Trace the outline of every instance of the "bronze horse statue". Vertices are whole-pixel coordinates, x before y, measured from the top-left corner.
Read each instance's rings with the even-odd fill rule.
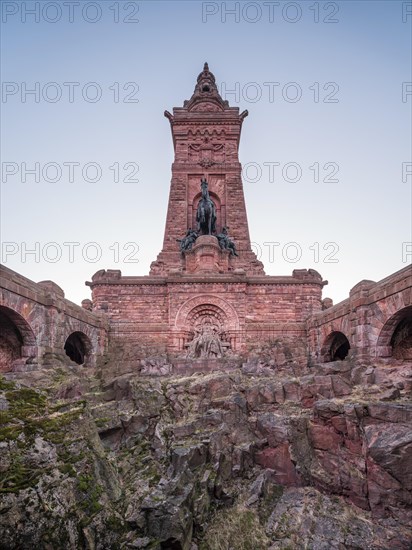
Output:
[[[214,203],[210,197],[208,189],[208,183],[205,178],[201,180],[201,184],[202,196],[199,202],[197,209],[196,217],[197,227],[198,233],[204,235],[213,235],[216,231],[216,208]]]

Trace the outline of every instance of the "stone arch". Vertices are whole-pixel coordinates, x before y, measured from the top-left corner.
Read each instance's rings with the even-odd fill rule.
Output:
[[[192,309],[189,313],[187,317],[187,325],[193,328],[199,325],[202,321],[202,317],[207,317],[213,325],[222,329],[227,322],[227,316],[223,310],[219,307],[213,304],[200,304]]]
[[[321,350],[321,357],[323,362],[329,362],[333,361],[342,360],[346,358],[349,352],[350,344],[348,339],[343,332],[338,331],[334,331],[329,334],[325,340]]]
[[[400,311],[412,306],[412,294],[409,287],[381,299],[370,306],[369,323],[370,321],[369,336],[369,340],[371,349],[376,357],[392,357],[392,348],[390,342],[391,335],[388,339],[388,333],[391,333],[391,327],[394,329],[397,323],[397,319]]]
[[[93,350],[92,342],[88,336],[84,332],[80,331],[75,331],[70,333],[65,342],[64,346],[64,350],[67,356],[74,362],[80,365],[84,365],[89,366]]]
[[[188,299],[180,308],[177,313],[175,320],[174,333],[178,335],[179,343],[176,347],[180,350],[184,349],[185,345],[191,338],[195,332],[195,328],[203,323],[207,323],[218,330],[225,338],[233,351],[238,351],[240,343],[240,328],[238,316],[234,308],[226,301],[218,296],[210,295],[202,295]]]
[[[191,328],[189,323],[193,315],[195,315],[203,308],[214,308],[215,311],[219,311],[227,323],[226,327],[230,330],[239,330],[239,322],[237,314],[233,306],[223,299],[218,296],[212,295],[200,295],[195,297],[188,299],[179,309],[175,319],[175,328]]]
[[[38,351],[36,337],[29,323],[18,313],[14,310],[5,306],[0,306],[0,372],[7,372],[18,368],[19,366],[32,363],[37,359]]]
[[[394,313],[386,322],[383,326],[380,332],[377,343],[377,357],[394,357],[398,359],[412,359],[412,306],[407,306]]]

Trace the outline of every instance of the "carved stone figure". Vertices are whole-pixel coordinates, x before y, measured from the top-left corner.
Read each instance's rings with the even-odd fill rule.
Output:
[[[214,329],[208,340],[209,340],[207,350],[207,356],[210,357],[222,357],[224,353],[221,340],[220,339],[219,335]]]
[[[208,189],[208,183],[205,178],[201,180],[202,197],[199,202],[197,209],[196,217],[197,227],[198,233],[205,235],[213,235],[216,231],[215,225],[216,223],[216,208],[214,203],[210,197]]]
[[[226,227],[223,227],[222,231],[219,235],[218,233],[217,237],[221,250],[229,250],[231,255],[234,256],[238,256],[238,255],[235,244],[234,243],[230,238],[228,234],[227,229]]]
[[[202,327],[196,329],[195,335],[189,346],[187,353],[187,358],[195,359],[200,358],[219,358],[223,356],[224,352],[221,340],[218,332],[216,328],[206,324]]]
[[[177,239],[177,240],[180,244],[180,250],[182,253],[186,251],[190,251],[198,236],[198,233],[191,228],[190,227],[187,231],[186,235],[181,239]]]

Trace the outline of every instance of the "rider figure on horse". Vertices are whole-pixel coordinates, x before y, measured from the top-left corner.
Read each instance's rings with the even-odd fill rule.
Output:
[[[205,177],[201,181],[202,196],[200,200],[198,205],[196,217],[197,227],[198,233],[204,235],[211,235],[216,233],[216,208],[214,203],[210,197],[208,189],[208,183]]]
[[[216,206],[209,194],[207,178],[201,178],[201,197],[198,204],[196,215],[197,231],[189,228],[185,236],[181,239],[176,239],[180,244],[180,250],[183,254],[191,249],[199,235],[215,235],[222,250],[228,250],[231,256],[238,256],[235,244],[229,237],[227,227],[222,227],[222,232],[216,235]]]

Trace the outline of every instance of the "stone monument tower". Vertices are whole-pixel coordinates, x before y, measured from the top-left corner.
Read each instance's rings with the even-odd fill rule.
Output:
[[[264,274],[263,265],[257,259],[251,248],[238,153],[242,124],[248,113],[244,111],[239,115],[239,107],[232,107],[219,95],[214,76],[205,62],[203,70],[198,77],[194,92],[190,100],[184,102],[184,107],[173,108],[173,115],[165,110],[165,115],[170,121],[175,156],[172,168],[172,176],[164,238],[162,250],[151,267],[150,275],[163,275],[167,273],[179,271],[190,273],[206,270],[220,272],[226,272],[241,269],[250,275]],[[215,207],[215,231],[210,232],[212,238],[206,239],[202,238],[194,244],[192,253],[181,255],[175,241],[180,239],[191,229],[197,230],[197,213],[202,194],[201,181],[207,182],[209,196]],[[215,235],[221,234],[225,227],[239,255],[220,253],[218,242]]]
[[[298,361],[306,362],[306,320],[312,314],[321,310],[322,278],[315,270],[294,270],[292,276],[267,276],[251,247],[238,152],[242,126],[248,111],[241,113],[221,98],[215,80],[206,63],[198,77],[193,96],[180,107],[164,112],[170,123],[175,154],[162,250],[152,265],[148,276],[122,276],[120,270],[102,270],[96,273],[88,285],[92,288],[93,310],[104,311],[109,318],[111,350],[117,347],[129,363],[135,360],[137,366],[142,357],[165,355],[177,370],[183,357],[193,369],[211,358],[219,365],[224,357],[239,357],[255,347],[270,342],[287,340],[288,353]]]

